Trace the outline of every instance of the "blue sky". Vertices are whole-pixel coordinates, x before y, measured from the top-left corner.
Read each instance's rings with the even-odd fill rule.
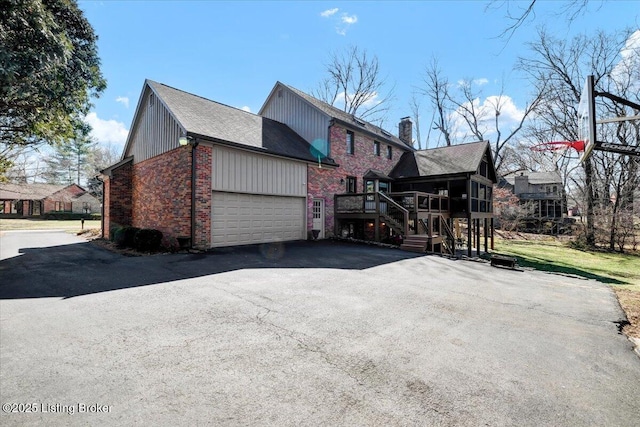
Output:
[[[505,9],[487,9],[488,1],[358,2],[303,2],[134,1],[80,1],[80,6],[99,37],[98,45],[103,74],[109,86],[99,99],[94,100],[94,107],[87,120],[94,128],[94,136],[102,143],[122,147],[131,123],[144,79],[148,78],[229,105],[257,112],[277,80],[310,93],[325,75],[325,65],[331,53],[354,45],[378,56],[382,72],[395,88],[393,104],[385,126],[395,134],[399,118],[411,115],[409,100],[416,86],[420,85],[426,66],[434,56],[451,82],[466,78],[483,79],[483,98],[499,95],[503,84],[504,93],[513,99],[513,115],[525,106],[530,91],[526,81],[513,69],[517,56],[527,54],[526,43],[534,40],[536,27],[543,24],[554,36],[570,38],[575,33],[640,27],[640,1],[604,1],[592,0],[586,12],[569,25],[559,13],[565,2],[538,2],[534,19],[524,24],[509,41],[498,37],[506,26]],[[512,9],[526,6],[529,2],[511,2]],[[432,116],[425,110],[423,122]]]

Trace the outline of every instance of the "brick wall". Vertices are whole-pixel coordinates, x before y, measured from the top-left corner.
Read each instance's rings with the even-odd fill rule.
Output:
[[[191,147],[180,147],[136,164],[133,166],[132,187],[132,225],[136,227],[157,229],[163,233],[163,245],[177,247],[177,236],[191,236]]]
[[[388,175],[399,159],[403,151],[396,146],[392,146],[392,159],[387,159],[387,144],[380,140],[380,156],[374,155],[374,139],[368,136],[354,131],[355,140],[354,155],[346,153],[346,133],[347,129],[339,125],[334,124],[330,129],[330,156],[341,166],[337,169],[321,168],[312,165],[308,165],[308,230],[312,229],[312,198],[321,198],[325,199],[325,236],[330,237],[334,231],[334,195],[346,193],[346,176],[353,176],[357,178],[357,192],[363,192],[364,181],[362,177],[371,169],[380,171]],[[341,179],[345,179],[345,183],[340,183]]]
[[[196,146],[196,200],[195,209],[196,213],[195,234],[195,239],[194,246],[200,249],[206,249],[211,247],[211,231],[212,175],[212,147],[201,145]]]
[[[132,163],[130,162],[112,170],[110,177],[105,178],[104,203],[104,228],[103,233],[105,238],[110,238],[112,229],[118,227],[132,224],[132,176],[133,170]]]

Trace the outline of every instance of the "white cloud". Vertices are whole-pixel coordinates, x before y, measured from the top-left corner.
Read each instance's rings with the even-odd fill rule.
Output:
[[[620,60],[613,68],[610,74],[613,81],[620,84],[625,85],[625,82],[638,82],[632,85],[632,91],[640,85],[640,30],[637,30],[627,39],[624,47],[620,52]]]
[[[326,10],[322,12],[321,12],[320,16],[327,18],[332,16],[340,10],[337,8],[333,8],[331,9]]]
[[[346,13],[342,15],[341,20],[342,23],[349,25],[355,24],[358,20],[357,16],[355,15],[348,16]]]
[[[124,147],[129,132],[125,127],[123,123],[115,120],[106,120],[99,118],[95,112],[91,112],[83,119],[92,127],[91,136],[100,143],[109,144],[109,143]]]
[[[244,106],[240,108],[242,109],[241,110],[248,112],[251,112],[251,110],[249,106]]]
[[[335,23],[335,29],[337,34],[342,35],[346,35],[347,31],[351,25],[353,25],[358,22],[358,17],[354,14],[342,13],[339,17],[337,14],[340,8],[331,8],[333,9],[328,9],[320,13],[320,16],[330,19]]]
[[[503,135],[513,129],[519,124],[523,117],[525,112],[516,106],[512,98],[506,95],[494,95],[486,97],[482,103],[479,97],[465,104],[452,113],[450,117],[456,138],[463,140],[477,139],[472,134],[465,120],[465,117],[471,118],[471,113],[468,111],[473,111],[478,121],[480,132],[487,138],[491,138],[495,132],[495,123],[496,111],[499,111],[499,126]]]
[[[123,104],[126,108],[129,108],[129,98],[127,97],[120,96],[116,98],[116,102]]]
[[[481,78],[477,79],[474,79],[473,82],[476,85],[481,86],[489,83],[489,80],[486,78]]]
[[[347,31],[353,24],[357,23],[358,19],[356,15],[348,15],[347,13],[343,13],[340,20],[336,26],[336,32],[340,35],[346,35]]]

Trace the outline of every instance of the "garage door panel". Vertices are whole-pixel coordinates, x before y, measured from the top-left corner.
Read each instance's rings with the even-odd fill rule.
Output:
[[[274,196],[236,193],[213,192],[212,209],[212,247],[215,247],[305,239],[306,235],[304,228],[305,208],[305,199],[301,197]]]

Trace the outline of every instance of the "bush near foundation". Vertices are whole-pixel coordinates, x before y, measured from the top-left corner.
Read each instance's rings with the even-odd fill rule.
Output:
[[[114,242],[118,248],[130,248],[135,249],[135,237],[136,233],[140,230],[140,228],[129,226],[125,226],[116,229],[111,235]]]
[[[135,234],[134,239],[135,249],[140,252],[154,252],[159,250],[161,243],[163,235],[159,230],[151,229],[139,229]]]

